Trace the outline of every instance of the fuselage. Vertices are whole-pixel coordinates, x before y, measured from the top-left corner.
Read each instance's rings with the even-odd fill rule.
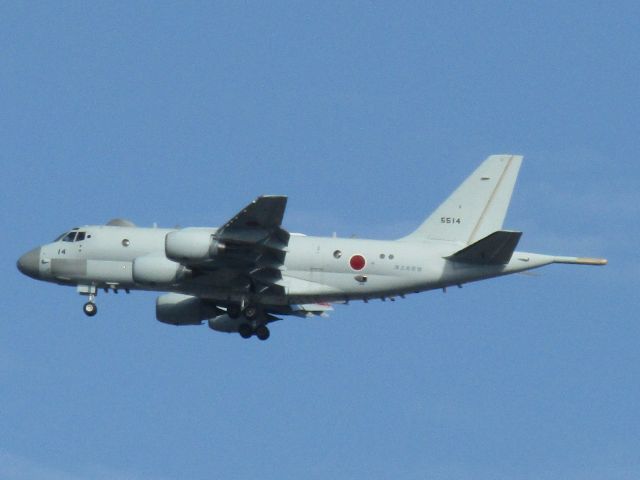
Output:
[[[174,325],[199,325],[206,320],[211,329],[224,332],[237,332],[244,338],[255,336],[261,340],[269,338],[268,324],[286,316],[324,316],[332,304],[355,300],[384,299],[521,272],[553,263],[605,265],[606,259],[554,256],[515,251],[523,232],[503,230],[503,223],[522,159],[519,155],[492,155],[487,158],[441,205],[407,236],[392,241],[349,238],[307,236],[288,232],[282,225],[288,197],[281,195],[260,195],[218,228],[139,228],[127,220],[115,219],[104,225],[92,225],[72,229],[56,239],[23,255],[18,261],[20,271],[36,279],[76,287],[79,293],[89,298],[82,308],[87,316],[97,315],[95,297],[99,290],[145,290],[167,292],[156,299],[156,318],[161,322]]]
[[[515,252],[510,262],[504,265],[474,265],[448,261],[447,257],[465,245],[457,242],[433,241],[414,242],[374,240],[350,238],[306,236],[292,233],[288,243],[280,281],[284,295],[248,293],[245,285],[225,275],[224,269],[195,274],[165,257],[165,238],[173,229],[94,225],[75,229],[54,241],[24,255],[17,264],[23,272],[37,279],[65,285],[103,289],[166,291],[194,295],[223,303],[250,300],[265,304],[282,305],[297,303],[348,301],[390,297],[445,287],[526,270],[552,263],[553,256]],[[143,264],[150,264],[161,272],[156,281],[150,281],[148,275],[136,274]],[[175,268],[177,273],[164,279],[161,273]],[[215,235],[216,228],[197,229]]]

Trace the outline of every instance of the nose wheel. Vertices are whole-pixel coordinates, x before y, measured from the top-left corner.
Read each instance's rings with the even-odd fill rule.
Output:
[[[83,305],[83,310],[86,316],[92,317],[96,315],[98,310],[95,302],[95,298],[97,293],[97,289],[95,285],[78,284],[77,288],[77,292],[81,295],[88,297],[88,302]]]
[[[96,304],[92,301],[88,301],[90,302],[85,303],[83,307],[83,310],[86,316],[92,317],[96,315],[98,310]]]

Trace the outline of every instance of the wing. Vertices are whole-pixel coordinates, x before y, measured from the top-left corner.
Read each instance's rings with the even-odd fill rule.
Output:
[[[274,229],[279,229],[282,222],[287,201],[287,196],[266,196],[261,196],[254,200],[224,225],[220,229],[221,232],[247,229],[268,231]]]
[[[214,238],[219,248],[219,254],[215,256],[213,262],[202,266],[205,270],[222,269],[237,278],[246,280],[251,291],[255,293],[281,295],[285,293],[281,283],[283,266],[290,235],[281,225],[287,201],[287,196],[260,196],[248,205],[216,231]]]

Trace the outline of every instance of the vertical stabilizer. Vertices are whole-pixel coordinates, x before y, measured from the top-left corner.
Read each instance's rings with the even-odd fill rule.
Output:
[[[400,240],[411,241],[440,240],[461,242],[467,244],[475,242],[502,228],[513,190],[523,157],[518,155],[491,155],[426,219],[418,229]]]

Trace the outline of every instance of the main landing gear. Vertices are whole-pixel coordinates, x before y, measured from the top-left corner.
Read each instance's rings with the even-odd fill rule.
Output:
[[[258,306],[250,304],[244,307],[238,304],[232,304],[227,307],[227,315],[233,319],[241,319],[246,321],[239,324],[238,328],[238,332],[242,338],[248,339],[255,335],[259,339],[264,341],[268,339],[270,335],[270,331],[264,323],[260,323],[264,320],[264,314]]]
[[[256,328],[255,333],[259,340],[264,341],[268,339],[270,335],[270,331],[266,325],[261,325]]]
[[[238,331],[241,337],[247,339],[254,335],[259,339],[263,341],[268,339],[270,335],[270,331],[266,325],[259,325],[254,329],[251,325],[247,323],[243,323],[238,327]]]
[[[227,307],[227,313],[231,319],[237,319],[242,315],[248,320],[253,320],[257,318],[260,312],[256,306],[250,305],[243,308],[237,304],[232,304]]]

